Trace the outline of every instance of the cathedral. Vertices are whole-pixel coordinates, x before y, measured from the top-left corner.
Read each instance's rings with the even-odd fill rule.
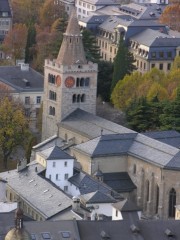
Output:
[[[60,139],[64,144],[63,149],[68,150],[71,155],[81,164],[81,169],[97,178],[97,172],[101,174],[100,181],[113,174],[121,174],[121,177],[125,172],[130,177],[136,187],[127,197],[135,201],[139,207],[143,210],[144,215],[148,217],[154,217],[163,219],[174,218],[175,214],[175,206],[180,205],[180,193],[179,189],[180,183],[180,134],[174,131],[161,132],[141,134],[102,118],[96,116],[97,75],[98,71],[97,63],[87,62],[82,41],[82,37],[75,12],[73,12],[70,17],[66,32],[64,33],[63,40],[57,59],[52,61],[47,59],[45,62],[44,73],[44,88],[43,111],[42,138],[42,143],[45,145],[54,138]],[[124,192],[129,192],[128,185],[123,177],[122,179]]]

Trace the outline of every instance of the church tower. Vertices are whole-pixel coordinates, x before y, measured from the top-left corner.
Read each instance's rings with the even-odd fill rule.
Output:
[[[78,23],[76,12],[72,11],[66,31],[63,36],[63,40],[57,59],[52,61],[48,60],[45,60],[44,77],[44,88],[43,111],[42,138],[44,140],[52,136],[57,133],[57,123],[61,122],[65,118],[71,113],[78,108],[79,108],[93,114],[97,113],[96,112],[96,104],[97,82],[97,63],[87,62],[82,41],[82,36]]]

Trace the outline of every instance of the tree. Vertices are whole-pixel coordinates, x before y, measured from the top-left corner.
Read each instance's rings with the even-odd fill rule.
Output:
[[[142,84],[143,80],[143,76],[138,72],[134,72],[134,73],[130,75],[126,75],[123,80],[118,82],[115,87],[111,95],[111,98],[112,102],[116,108],[123,110],[126,109],[126,108],[133,99],[141,98],[139,97],[143,96],[143,92],[140,92],[139,90],[139,86]]]
[[[86,30],[85,28],[82,32],[82,36],[84,48],[86,56],[87,59],[93,62],[97,62],[99,61],[101,57],[100,56],[100,49],[98,45],[97,47],[96,40],[95,36],[91,33],[91,31],[87,29]]]
[[[2,48],[5,53],[10,55],[14,59],[14,63],[15,63],[17,59],[21,59],[24,58],[24,53],[27,40],[27,28],[25,24],[14,24],[13,28],[6,36],[2,45]]]
[[[24,144],[25,140],[27,136],[27,121],[24,115],[23,109],[20,104],[11,100],[7,97],[5,97],[0,103],[0,150],[2,153],[4,165],[5,168],[7,168],[7,163],[10,156],[15,149],[20,145]]]
[[[145,97],[143,97],[139,99],[134,99],[129,105],[129,106],[126,110],[126,117],[128,124],[129,127],[134,130],[138,132],[143,132],[151,128],[151,120],[150,122],[151,116],[151,109],[150,105]]]
[[[39,11],[43,4],[45,0],[11,0],[12,7],[13,11],[13,19],[14,23],[22,23],[27,25],[28,27],[29,23],[38,23],[39,21]]]
[[[28,28],[27,40],[26,44],[25,53],[25,61],[26,63],[30,63],[32,61],[35,54],[36,37],[36,30],[34,24],[30,24]]]
[[[171,29],[175,30],[180,31],[180,2],[177,0],[175,1],[173,1],[171,5],[170,3],[165,9],[160,17],[160,19],[159,19],[161,23],[167,24]]]
[[[125,45],[124,41],[121,37],[120,39],[117,54],[114,61],[114,66],[113,77],[111,87],[111,92],[112,92],[118,81],[123,79],[127,73],[128,74],[129,74],[133,72],[136,68],[134,64],[135,60],[132,53],[131,53]]]
[[[110,62],[104,61],[100,61],[98,64],[98,70],[99,68],[98,74],[97,89],[97,93],[98,97],[100,95],[102,100],[108,102],[110,101],[110,90],[112,78],[113,66],[114,65]]]
[[[59,3],[59,1],[50,0],[46,0],[43,5],[41,9],[40,10],[40,22],[41,28],[48,28],[50,30],[51,27],[54,22],[59,18],[67,19],[67,14],[63,5]]]

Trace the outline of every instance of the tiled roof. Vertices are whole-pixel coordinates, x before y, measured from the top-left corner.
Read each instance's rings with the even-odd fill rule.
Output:
[[[62,150],[61,149],[61,148],[57,146],[52,146],[54,147],[51,147],[40,152],[41,155],[47,160],[55,160],[68,159],[72,159],[72,156],[71,156]]]
[[[43,91],[44,82],[43,75],[42,75],[36,71],[31,68],[28,69],[30,70],[21,70],[21,67],[19,66],[0,66],[0,81],[5,83],[6,84],[7,84],[13,88],[17,91],[39,91]],[[29,83],[29,85],[27,87],[26,84],[26,79]]]
[[[29,167],[24,170],[18,173],[16,169],[11,171],[0,173],[0,178],[6,179],[7,183],[13,190],[17,194],[31,205],[35,209],[46,219],[50,218],[64,210],[68,208],[72,205],[71,199],[60,190],[52,184],[47,180],[41,177],[35,170],[36,166],[39,173],[40,172],[45,169],[34,161],[29,164]]]
[[[114,190],[120,193],[125,192],[130,192],[137,188],[136,187],[134,183],[132,181],[127,172],[117,172],[113,173],[103,173],[103,182]]]
[[[82,195],[79,197],[83,203],[89,204],[90,203],[115,203],[116,201],[111,195],[104,193],[98,190],[98,191],[93,192],[86,194]]]

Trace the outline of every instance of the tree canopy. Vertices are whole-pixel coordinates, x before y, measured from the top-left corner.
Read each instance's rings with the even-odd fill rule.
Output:
[[[7,165],[8,159],[14,150],[20,145],[24,144],[24,143],[27,138],[27,128],[28,126],[26,118],[25,118],[23,109],[19,103],[17,102],[12,101],[10,98],[6,97],[0,100],[0,150],[3,157],[4,167],[7,168]]]
[[[116,56],[114,60],[114,68],[112,81],[111,88],[111,92],[112,92],[118,81],[123,79],[127,73],[128,74],[129,74],[133,72],[136,68],[134,64],[133,64],[135,61],[133,55],[128,49],[128,48],[125,44],[123,38],[120,38],[118,49]]]

